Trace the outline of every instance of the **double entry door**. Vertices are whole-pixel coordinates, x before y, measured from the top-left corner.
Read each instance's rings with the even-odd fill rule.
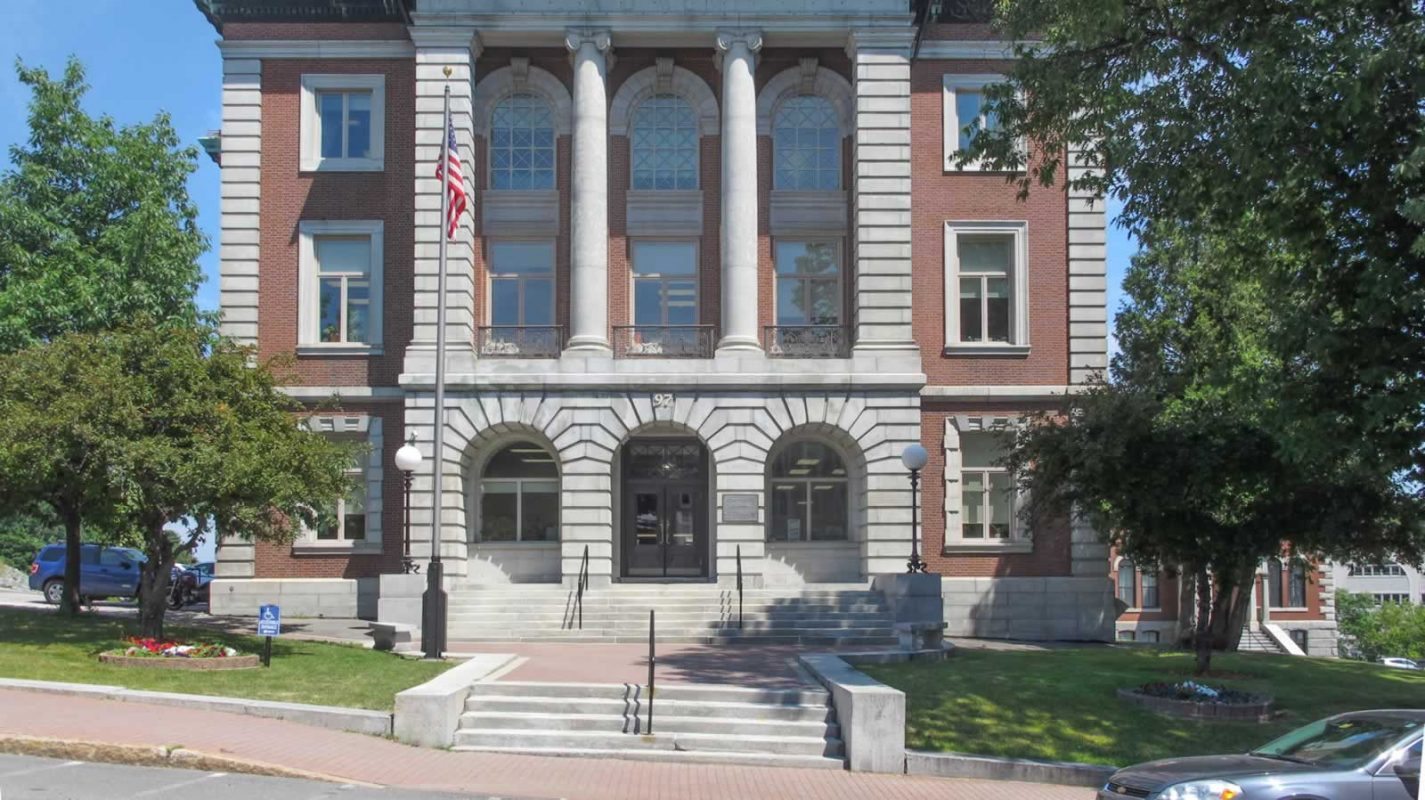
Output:
[[[708,575],[706,454],[700,442],[693,440],[670,440],[636,441],[625,447],[622,537],[622,575],[628,578],[700,578]]]

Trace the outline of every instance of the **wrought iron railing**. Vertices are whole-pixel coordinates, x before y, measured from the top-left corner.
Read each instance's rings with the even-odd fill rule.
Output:
[[[587,590],[589,577],[589,548],[587,544],[584,547],[578,582],[576,600],[579,630],[583,630],[583,596]]]
[[[738,595],[738,626],[740,630],[744,627],[743,610],[743,575],[742,558],[739,544],[736,549],[736,587]]]
[[[850,339],[847,327],[840,325],[781,325],[764,327],[764,347],[769,357],[790,358],[845,358],[849,356]]]
[[[655,630],[655,609],[650,609],[649,620],[649,640],[648,671],[647,716],[648,722],[645,734],[653,734],[653,729],[655,687],[656,656],[655,643],[656,639]]]
[[[712,358],[716,343],[716,328],[711,325],[634,325],[613,327],[615,358]]]
[[[564,344],[564,330],[562,326],[520,326],[499,325],[478,327],[477,332],[477,352],[479,356],[493,358],[559,358]]]

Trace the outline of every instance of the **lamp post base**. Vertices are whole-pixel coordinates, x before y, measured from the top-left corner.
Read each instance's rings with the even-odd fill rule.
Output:
[[[427,571],[427,586],[422,599],[422,619],[421,634],[424,656],[429,659],[440,659],[446,648],[447,597],[442,582],[443,564],[439,561],[432,561]]]

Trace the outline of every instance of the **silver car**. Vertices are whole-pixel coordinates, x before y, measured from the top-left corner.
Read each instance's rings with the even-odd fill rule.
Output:
[[[1142,798],[1150,800],[1418,800],[1425,710],[1381,710],[1343,714],[1309,724],[1247,754],[1168,759],[1140,764],[1116,772],[1098,794],[1099,800]]]

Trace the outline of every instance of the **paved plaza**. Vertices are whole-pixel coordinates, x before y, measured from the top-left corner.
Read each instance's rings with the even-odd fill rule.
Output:
[[[17,735],[136,745],[178,745],[191,750],[326,775],[346,781],[413,790],[533,798],[576,798],[580,800],[632,800],[663,798],[686,800],[737,800],[816,797],[825,800],[910,800],[922,798],[942,800],[1089,800],[1094,794],[1088,789],[1000,782],[966,781],[821,770],[701,765],[468,753],[408,747],[386,739],[322,729],[288,722],[199,710],[0,690],[0,736]]]

